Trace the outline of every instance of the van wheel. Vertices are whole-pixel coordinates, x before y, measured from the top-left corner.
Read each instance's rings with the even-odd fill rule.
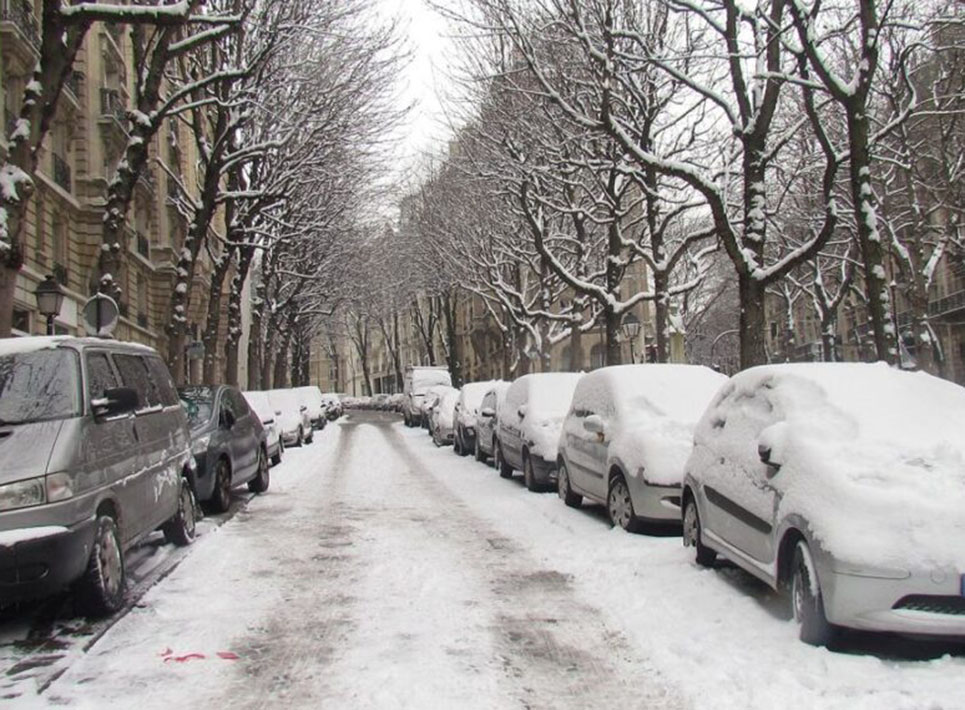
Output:
[[[819,582],[807,544],[800,540],[795,547],[791,570],[791,604],[794,621],[799,625],[799,637],[801,641],[814,646],[830,646],[834,641],[838,631],[828,620],[825,613]]]
[[[302,447],[304,443],[304,437],[302,427],[301,429],[301,425],[298,430],[298,436],[295,445],[299,447]]]
[[[221,457],[216,464],[215,473],[214,489],[209,503],[212,510],[217,513],[222,513],[227,511],[230,506],[231,492],[231,471],[227,460]]]
[[[309,429],[309,432],[305,440],[306,445],[307,444],[312,444],[314,439],[314,429]]]
[[[500,476],[507,479],[512,478],[514,469],[504,460],[501,446],[497,441],[494,445],[494,466],[498,471]]]
[[[685,547],[694,547],[696,555],[695,560],[698,565],[704,567],[712,567],[716,559],[717,553],[712,549],[704,545],[701,540],[701,525],[696,503],[693,497],[688,497],[685,502],[683,516],[683,543]]]
[[[524,453],[523,460],[523,464],[524,482],[527,489],[531,492],[538,492],[541,487],[536,478],[530,456]]]
[[[196,507],[194,494],[187,478],[182,478],[178,509],[175,515],[163,524],[162,528],[166,541],[182,547],[191,544],[195,538],[196,530]]]
[[[458,426],[455,431],[453,442],[453,449],[454,453],[458,456],[464,456],[466,452],[463,449],[460,435],[460,431]]]
[[[483,462],[485,461],[485,455],[482,451],[480,445],[480,438],[477,433],[474,444],[474,457],[476,461]]]
[[[87,616],[94,617],[106,616],[117,612],[123,604],[126,581],[124,560],[117,523],[110,514],[102,514],[97,517],[91,555],[84,573],[77,583],[75,590],[76,602],[81,612]]]
[[[255,478],[248,482],[248,490],[255,493],[263,493],[268,490],[270,482],[270,475],[265,450],[259,447],[258,464],[258,472]]]
[[[279,445],[277,453],[271,457],[271,464],[274,466],[280,464],[282,458],[283,446],[279,438]]]

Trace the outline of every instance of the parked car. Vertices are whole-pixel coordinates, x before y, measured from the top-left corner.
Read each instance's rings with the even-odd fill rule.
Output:
[[[537,373],[525,375],[515,380],[508,388],[496,428],[496,438],[494,458],[501,477],[511,478],[514,470],[522,470],[527,488],[532,491],[540,490],[556,482],[557,454],[562,422],[568,410],[574,390],[582,373]]]
[[[510,383],[503,381],[496,381],[491,389],[486,392],[482,400],[475,421],[475,443],[474,452],[476,460],[485,461],[487,457],[494,456],[496,428],[500,410]]]
[[[328,421],[325,410],[325,401],[319,388],[313,385],[309,386],[303,386],[292,388],[297,395],[301,404],[305,406],[312,428],[316,430],[320,430],[324,428]]]
[[[420,421],[422,427],[429,431],[430,427],[431,417],[433,408],[437,405],[444,394],[449,391],[455,389],[448,385],[433,385],[426,390],[421,400]]]
[[[232,488],[247,483],[251,492],[262,493],[268,489],[270,480],[266,434],[260,419],[237,389],[227,385],[180,387],[178,392],[186,410],[192,439],[192,449],[197,465],[195,492],[200,502],[206,502],[214,512],[226,512],[230,506]]]
[[[259,418],[266,433],[266,445],[269,458],[272,465],[276,465],[281,462],[284,450],[284,446],[276,417],[280,415],[280,411],[276,412],[271,406],[266,392],[260,391],[247,391],[242,394],[249,406]]]
[[[275,421],[279,424],[282,438],[286,446],[300,446],[304,443],[313,443],[313,430],[306,406],[301,401],[297,393],[290,389],[275,389],[268,391],[269,404],[277,412]]]
[[[345,396],[338,393],[322,393],[326,417],[329,421],[333,421],[339,418],[343,413],[342,398]]]
[[[115,613],[123,603],[126,581],[124,552],[159,526],[168,540],[178,545],[189,545],[195,534],[194,466],[186,419],[168,370],[155,351],[145,346],[104,339],[54,336],[0,339],[0,600],[0,604],[52,594],[72,585],[77,606],[90,616]]]
[[[684,543],[695,548],[697,564],[711,565],[718,553],[774,588],[788,588],[792,611],[803,641],[821,646],[832,643],[839,627],[965,639],[965,465],[965,443],[961,429],[965,416],[965,388],[923,373],[906,373],[881,364],[821,363],[755,367],[733,376],[710,403],[695,432],[695,447],[686,465],[683,494]]]
[[[451,386],[451,375],[445,367],[428,367],[408,366],[404,374],[403,393],[405,397],[403,408],[404,424],[409,427],[426,426],[427,422],[422,404],[427,390],[434,385],[442,385]]]
[[[612,523],[630,531],[638,531],[644,523],[680,523],[680,494],[685,462],[692,449],[694,427],[711,399],[728,378],[703,366],[670,364],[642,364],[604,367],[586,374],[576,386],[569,412],[564,421],[559,453],[557,484],[560,497],[567,505],[578,507],[584,497],[606,505]]]
[[[454,451],[457,455],[464,456],[475,450],[475,425],[480,405],[485,394],[494,386],[496,381],[490,381],[467,383],[459,391],[459,395],[455,407],[455,430],[453,440]]]
[[[454,388],[450,388],[441,394],[430,415],[430,432],[434,443],[438,446],[442,446],[452,444],[454,436],[455,422],[455,409],[460,391]]]

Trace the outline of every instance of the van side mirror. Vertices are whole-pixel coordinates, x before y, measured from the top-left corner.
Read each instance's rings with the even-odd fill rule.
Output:
[[[590,414],[583,420],[583,426],[586,431],[596,434],[602,434],[604,431],[604,421],[598,414]]]
[[[139,405],[139,395],[133,388],[125,387],[107,388],[102,398],[91,400],[92,412],[95,418],[106,418],[128,414],[136,411]]]
[[[486,418],[490,418],[495,416],[495,412],[493,408],[489,407],[483,407],[480,412],[480,416]]]

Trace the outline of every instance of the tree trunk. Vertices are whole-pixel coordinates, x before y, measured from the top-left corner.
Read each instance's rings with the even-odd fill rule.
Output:
[[[260,307],[255,306],[252,310],[252,320],[250,328],[247,356],[247,362],[248,390],[259,390],[264,389],[264,382],[262,374],[263,344],[263,325]]]
[[[583,371],[585,358],[582,345],[583,334],[578,324],[574,324],[571,331],[570,340],[570,351],[571,355],[570,362],[570,371],[575,372]]]
[[[224,280],[232,262],[233,250],[227,247],[216,262],[212,271],[210,283],[206,325],[202,337],[205,348],[204,354],[203,379],[205,383],[211,384],[225,379],[218,377],[219,357],[220,348],[218,346],[220,331],[221,309]]]
[[[740,367],[744,369],[766,363],[767,359],[765,340],[765,320],[764,305],[765,289],[759,280],[753,278],[748,274],[740,273],[738,277],[738,289],[740,305],[739,331],[740,351]]]
[[[605,346],[605,364],[609,366],[622,364],[622,346],[619,338],[621,321],[620,317],[614,313],[612,309],[606,308],[604,312]]]

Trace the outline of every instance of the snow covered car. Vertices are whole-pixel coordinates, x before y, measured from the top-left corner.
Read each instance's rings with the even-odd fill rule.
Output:
[[[23,599],[47,596],[72,586],[78,609],[97,617],[115,612],[123,605],[126,582],[125,551],[159,527],[175,545],[189,545],[195,534],[194,466],[186,418],[168,370],[156,352],[145,346],[106,339],[57,336],[0,339],[0,605]]]
[[[429,388],[435,385],[442,385],[451,386],[451,375],[445,367],[434,367],[408,366],[404,375],[403,393],[405,397],[403,408],[403,413],[405,425],[411,427],[426,426],[427,422],[423,406],[424,398]]]
[[[563,420],[569,408],[573,393],[583,373],[536,373],[522,376],[514,381],[507,390],[496,428],[496,438],[494,458],[501,477],[511,478],[514,470],[523,470],[525,484],[530,491],[540,490],[551,484],[555,484],[559,441]]]
[[[456,403],[455,414],[454,451],[457,455],[464,456],[475,450],[475,426],[479,408],[485,394],[495,385],[496,381],[466,383],[459,391],[459,396]]]
[[[326,416],[329,421],[333,421],[339,418],[343,413],[342,399],[344,395],[330,392],[322,394]]]
[[[265,431],[260,420],[237,389],[227,385],[182,387],[177,391],[187,413],[192,442],[192,451],[197,464],[195,491],[199,501],[207,503],[214,512],[226,512],[230,507],[232,487],[247,483],[251,492],[262,493],[269,488],[269,470]]]
[[[276,420],[276,416],[280,415],[280,411],[276,412],[271,406],[266,392],[260,391],[247,391],[242,394],[249,406],[259,418],[266,432],[266,443],[269,459],[273,465],[279,464],[282,458],[284,447]]]
[[[304,443],[313,443],[313,429],[306,407],[301,401],[299,395],[290,389],[274,389],[267,392],[270,405],[276,412],[276,422],[279,426],[281,436],[286,446],[291,445],[300,446]]]
[[[317,386],[301,386],[293,388],[298,397],[300,402],[306,407],[307,414],[313,429],[320,430],[324,428],[328,421],[325,410],[325,401],[320,390]]]
[[[448,385],[433,385],[426,389],[420,401],[420,418],[421,426],[427,430],[431,431],[430,427],[431,415],[433,409],[437,404],[445,392],[455,389]]]
[[[564,422],[559,451],[557,486],[560,497],[570,507],[579,507],[584,497],[606,505],[612,523],[632,532],[638,531],[644,523],[680,522],[680,494],[685,462],[692,449],[694,427],[712,398],[728,378],[703,366],[671,364],[642,364],[603,367],[585,375],[576,386],[569,412]]]
[[[431,410],[429,427],[433,442],[438,446],[448,445],[453,443],[455,422],[455,408],[459,395],[459,390],[451,387],[441,393],[438,400]]]
[[[965,388],[926,374],[902,372],[880,364],[817,364],[759,366],[735,375],[713,399],[695,431],[695,448],[687,463],[683,492],[684,543],[695,548],[697,564],[711,566],[718,552],[776,589],[789,588],[792,611],[803,641],[821,646],[832,643],[838,627],[965,638],[965,440],[961,434],[965,413]]]
[[[479,461],[485,461],[486,457],[494,455],[495,447],[495,428],[498,421],[499,411],[510,383],[500,380],[495,382],[492,388],[486,392],[481,402],[475,423],[475,458]]]

